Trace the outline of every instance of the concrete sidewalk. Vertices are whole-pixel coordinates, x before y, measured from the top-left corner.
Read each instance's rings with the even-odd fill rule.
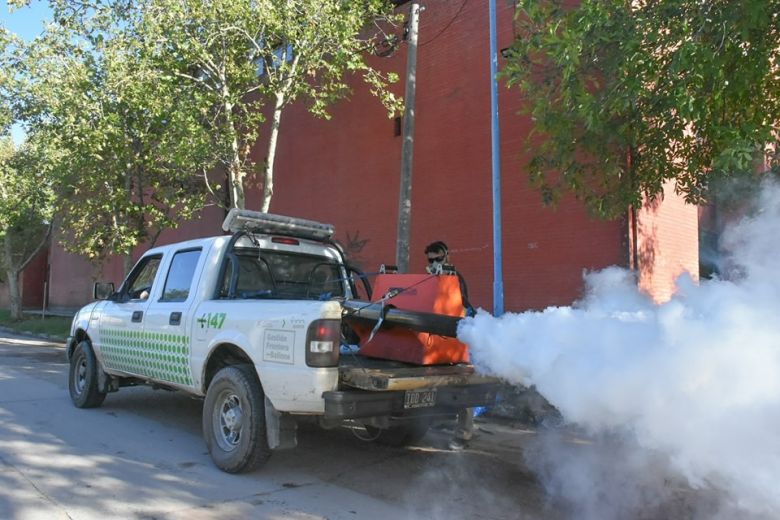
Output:
[[[46,309],[36,308],[31,308],[23,309],[23,314],[34,316],[51,316],[73,318],[80,308],[70,307],[50,307]]]

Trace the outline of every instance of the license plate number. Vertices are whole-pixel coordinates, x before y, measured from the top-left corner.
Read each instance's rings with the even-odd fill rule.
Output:
[[[404,408],[416,408],[431,407],[436,404],[436,389],[427,389],[423,390],[407,390],[405,393]]]

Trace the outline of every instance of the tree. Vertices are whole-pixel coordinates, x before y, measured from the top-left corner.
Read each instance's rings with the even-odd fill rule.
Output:
[[[397,80],[395,74],[384,75],[367,64],[366,55],[385,34],[369,27],[379,19],[391,19],[393,6],[386,0],[363,0],[358,3],[335,0],[148,0],[145,4],[144,32],[159,45],[157,53],[161,69],[169,72],[194,91],[191,97],[202,103],[202,112],[212,115],[208,120],[210,133],[219,137],[218,162],[227,170],[231,207],[245,207],[245,179],[254,174],[256,165],[249,154],[257,141],[266,106],[271,110],[267,155],[263,165],[263,192],[262,211],[268,211],[274,190],[273,166],[282,113],[285,107],[299,99],[305,99],[312,114],[327,118],[327,106],[349,94],[348,74],[359,73],[391,113],[398,108],[398,101],[387,89],[388,83]]]
[[[755,171],[755,157],[763,155],[768,144],[776,143],[780,126],[780,2],[774,0],[703,2],[697,0],[621,1],[584,0],[577,8],[555,0],[522,0],[518,7],[516,40],[511,48],[504,73],[510,84],[518,86],[535,127],[528,140],[530,158],[528,169],[532,183],[541,189],[545,200],[554,203],[564,189],[570,189],[600,215],[612,217],[661,195],[666,181],[674,181],[677,190],[691,203],[704,202],[714,181]]]
[[[188,219],[205,204],[206,191],[200,177],[210,168],[207,160],[210,138],[203,130],[201,116],[173,82],[166,80],[152,64],[142,35],[138,34],[134,11],[118,9],[96,11],[91,19],[64,16],[60,10],[57,25],[50,27],[46,36],[31,43],[20,63],[25,89],[27,125],[62,154],[53,175],[66,249],[97,261],[111,254],[124,254],[126,272],[132,267],[132,248],[144,242],[153,244],[163,229],[175,227],[181,219]]]
[[[0,264],[6,276],[9,292],[11,319],[22,320],[22,305],[20,279],[21,272],[49,241],[53,212],[53,194],[49,177],[51,161],[54,153],[46,148],[35,140],[29,140],[17,149],[9,137],[0,140],[0,249]]]
[[[22,271],[44,246],[47,242],[50,234],[52,217],[52,195],[50,177],[51,156],[40,142],[31,140],[16,148],[10,135],[11,126],[18,121],[20,82],[14,66],[18,56],[20,41],[13,34],[0,27],[0,265],[8,285],[11,319],[22,320],[22,307],[20,277]]]

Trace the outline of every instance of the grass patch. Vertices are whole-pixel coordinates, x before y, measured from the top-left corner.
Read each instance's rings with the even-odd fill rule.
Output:
[[[8,310],[0,310],[0,326],[8,328],[20,333],[46,334],[52,337],[64,340],[68,336],[72,319],[65,317],[54,316],[43,318],[39,316],[34,316],[26,315],[22,321],[12,321]]]

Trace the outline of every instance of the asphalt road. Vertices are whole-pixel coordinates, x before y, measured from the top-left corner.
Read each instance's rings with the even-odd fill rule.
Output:
[[[479,436],[465,453],[447,451],[448,431],[434,429],[416,448],[389,448],[357,440],[347,429],[322,430],[314,425],[301,425],[297,449],[276,452],[268,464],[255,473],[231,476],[216,469],[209,459],[200,429],[202,402],[182,394],[137,387],[110,394],[101,408],[83,411],[72,406],[67,392],[67,366],[62,346],[23,338],[0,337],[0,519],[183,519],[187,520],[245,518],[272,519],[486,519],[559,518],[561,512],[549,501],[522,462],[523,439],[534,433],[489,423],[479,423]]]

